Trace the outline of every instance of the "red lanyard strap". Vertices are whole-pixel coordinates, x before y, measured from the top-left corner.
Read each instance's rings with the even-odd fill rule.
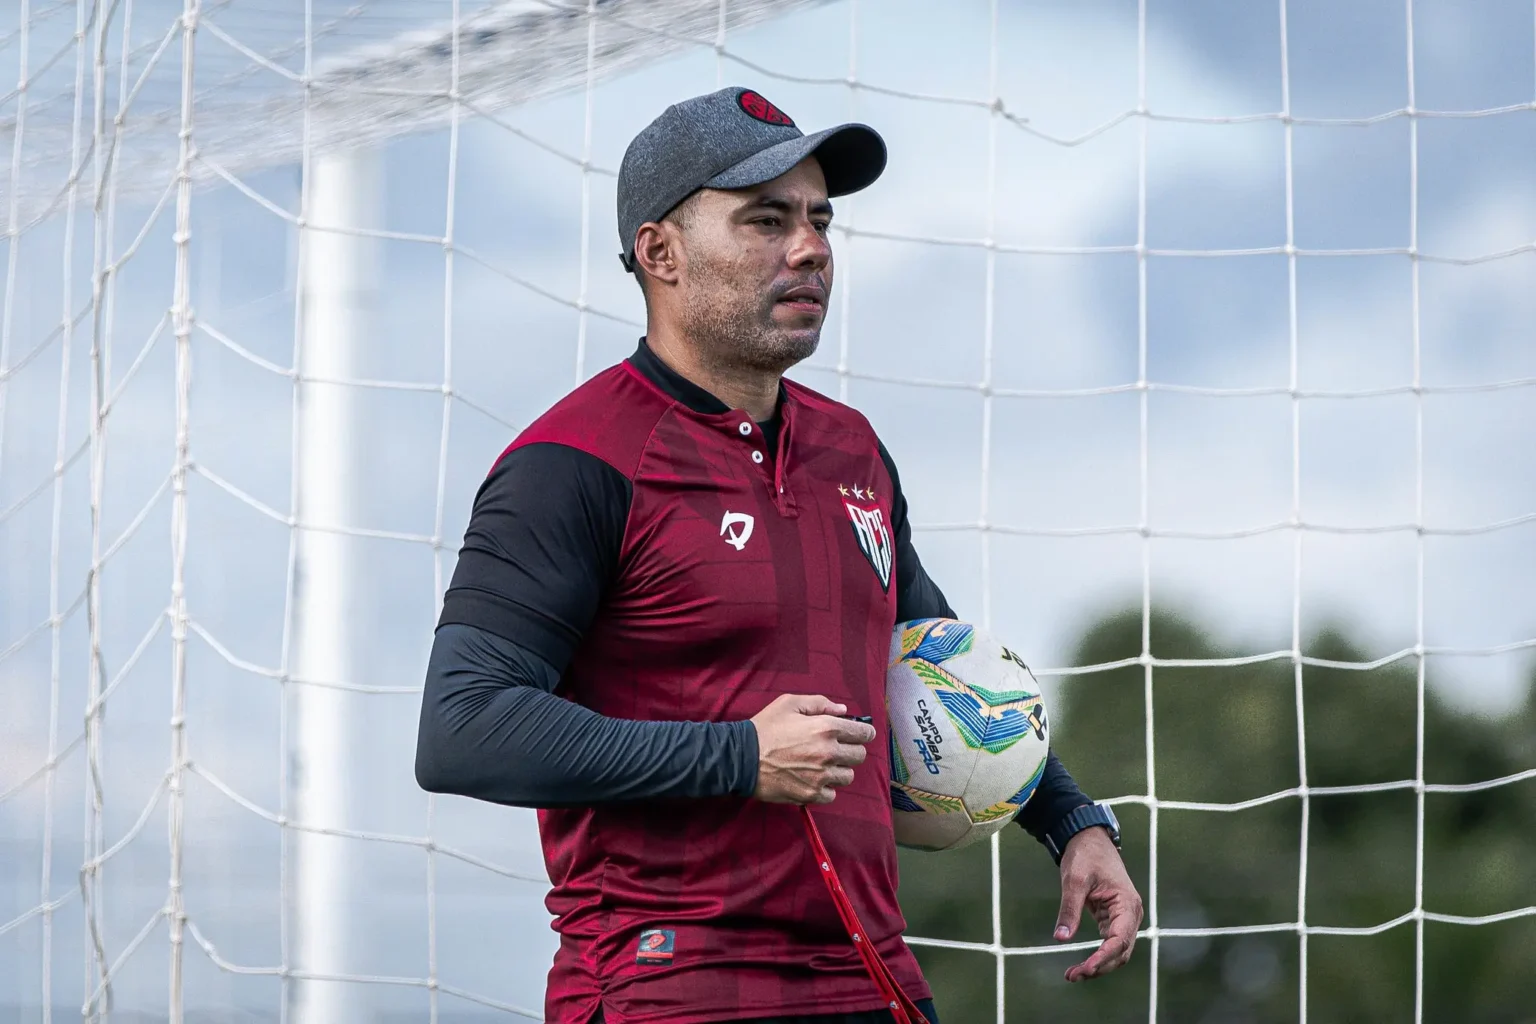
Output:
[[[915,1004],[900,988],[886,963],[870,941],[842,885],[808,806],[800,805],[814,855],[841,919],[868,973],[885,1000],[897,1024],[928,1024],[927,1019]]]

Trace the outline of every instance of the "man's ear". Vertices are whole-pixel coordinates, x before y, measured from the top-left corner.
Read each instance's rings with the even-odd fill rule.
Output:
[[[676,283],[679,278],[679,263],[680,240],[675,228],[656,222],[647,222],[638,229],[634,253],[636,272],[644,272],[652,278],[668,283]]]

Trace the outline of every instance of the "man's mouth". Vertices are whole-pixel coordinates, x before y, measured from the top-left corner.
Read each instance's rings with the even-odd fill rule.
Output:
[[[798,312],[820,312],[825,306],[825,290],[814,286],[803,286],[789,290],[779,297],[776,303],[788,306]]]

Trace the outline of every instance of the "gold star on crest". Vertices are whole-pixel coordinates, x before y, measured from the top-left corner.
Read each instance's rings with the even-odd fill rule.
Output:
[[[871,488],[866,488],[865,492],[869,500],[875,500],[876,496],[874,490]]]
[[[848,496],[850,492],[849,492],[848,488],[841,484],[839,484],[838,487],[839,493],[843,496]]]

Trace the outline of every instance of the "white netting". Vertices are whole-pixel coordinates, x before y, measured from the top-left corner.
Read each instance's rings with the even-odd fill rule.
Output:
[[[419,679],[435,613],[479,475],[508,436],[571,385],[625,354],[641,327],[637,292],[614,264],[613,169],[627,139],[668,101],[736,80],[758,84],[805,125],[858,116],[888,134],[894,159],[880,190],[839,202],[837,306],[806,380],[866,409],[902,464],[925,559],[956,605],[1043,658],[1062,657],[1078,619],[1113,596],[1140,594],[1141,655],[1036,672],[1052,681],[1139,667],[1145,707],[1145,789],[1111,801],[1147,808],[1147,1018],[1157,1019],[1164,941],[1281,932],[1298,936],[1299,1016],[1307,1017],[1310,939],[1414,930],[1414,1020],[1425,1020],[1424,924],[1487,925],[1536,914],[1533,904],[1459,915],[1425,905],[1425,800],[1536,780],[1536,767],[1459,785],[1427,781],[1426,664],[1443,661],[1462,701],[1498,709],[1535,647],[1527,571],[1536,515],[1530,277],[1536,222],[1528,180],[1532,76],[1493,72],[1536,59],[1530,10],[1472,15],[1411,2],[1356,39],[1334,78],[1317,71],[1340,29],[1306,4],[1158,22],[1143,0],[1095,12],[983,2],[947,5],[691,0],[22,3],[0,39],[4,206],[8,240],[0,357],[0,865],[0,1006],[25,1018],[218,1015],[334,1020],[536,1013],[551,942],[531,815],[422,796],[409,777]],[[1167,798],[1159,788],[1153,681],[1158,669],[1293,665],[1299,775],[1294,786],[1229,803]],[[1167,926],[1160,913],[1159,825],[1165,811],[1241,812],[1289,800],[1300,806],[1295,918],[1234,926]],[[1396,791],[1414,794],[1413,906],[1359,928],[1319,924],[1307,904],[1309,830],[1316,798]],[[1375,671],[1402,662],[1416,670],[1413,774],[1364,786],[1309,784],[1305,670]],[[1246,628],[1290,635],[1240,658],[1153,657],[1154,592],[1165,584]],[[990,939],[912,937],[912,944],[994,957],[997,1021],[1020,994],[1004,981],[1009,961],[1062,948],[1005,943],[1008,880],[992,842]],[[1314,604],[1358,616],[1380,655],[1346,662],[1305,654]],[[1278,45],[1240,67],[1221,62],[1263,23]],[[1267,468],[1232,433],[1264,434],[1268,414],[1280,462]],[[1458,129],[1424,159],[1426,125]],[[1312,76],[1308,103],[1292,102],[1298,66]],[[1348,178],[1374,160],[1403,174]],[[1425,75],[1445,102],[1419,109]],[[1187,311],[1237,304],[1227,320]]]
[[[496,117],[498,109],[583,86],[590,69],[603,77],[656,60],[713,31],[722,16],[717,0],[691,0],[662,4],[607,0],[592,5],[616,30],[587,58],[586,4],[531,0],[327,0],[267,6],[237,0],[185,5],[197,40],[193,102],[196,118],[194,181],[242,174],[253,168],[298,161],[309,143],[330,148],[371,145],[408,131],[443,126],[454,116]],[[91,132],[89,111],[81,140],[88,158],[98,142],[110,151],[112,185],[121,195],[153,196],[173,187],[178,168],[174,140],[182,125],[182,5],[164,0],[114,5],[105,19],[87,10],[83,41],[74,39],[77,5],[59,2],[22,10],[22,22],[6,41],[29,57],[13,94],[17,112],[0,123],[0,143],[18,152],[3,186],[19,198],[22,223],[58,210],[70,186],[64,159],[74,143],[75,72],[92,68],[102,76],[95,99],[106,104],[103,132]],[[739,27],[810,0],[743,0],[726,11],[727,24]],[[84,65],[74,58],[83,44]]]

